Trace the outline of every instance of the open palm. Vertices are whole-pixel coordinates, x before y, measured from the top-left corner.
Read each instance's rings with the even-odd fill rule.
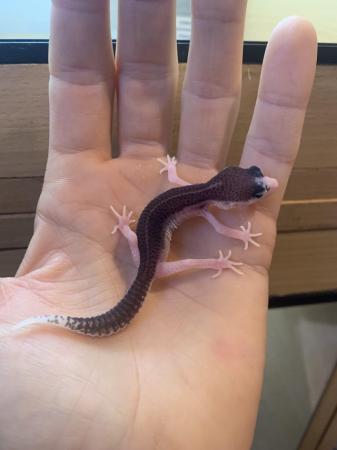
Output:
[[[229,271],[213,281],[209,271],[189,272],[155,282],[140,313],[125,331],[109,338],[93,339],[50,327],[35,328],[17,336],[4,336],[18,320],[37,314],[56,313],[89,316],[105,311],[123,296],[136,271],[127,244],[120,235],[110,235],[116,221],[108,208],[111,204],[120,212],[124,204],[138,216],[147,202],[171,185],[159,173],[158,157],[163,157],[168,149],[177,74],[173,1],[139,2],[124,0],[120,3],[117,70],[112,55],[107,0],[98,1],[53,0],[50,64],[50,149],[44,185],[37,211],[34,235],[16,277],[0,280],[0,313],[2,337],[0,341],[1,374],[0,433],[4,449],[188,449],[248,449],[251,442],[257,413],[263,369],[268,286],[267,274],[275,239],[275,223],[281,200],[298,146],[306,107],[311,88],[315,62],[315,35],[310,25],[302,19],[290,19],[282,23],[274,33],[267,52],[257,104],[242,158],[241,165],[257,164],[268,175],[278,179],[282,188],[253,208],[220,215],[222,222],[237,227],[252,219],[254,230],[264,232],[259,241],[262,247],[244,251],[242,244],[219,236],[202,219],[188,221],[175,233],[171,254],[174,259],[190,257],[216,257],[218,249],[233,249],[233,260],[244,262],[243,277]],[[241,71],[241,47],[245,2],[195,0],[193,6],[194,30],[182,99],[181,125],[178,150],[180,175],[192,183],[207,180],[216,173],[216,166],[224,157],[233,129],[239,104]],[[120,157],[111,160],[111,124],[113,97],[117,89]]]

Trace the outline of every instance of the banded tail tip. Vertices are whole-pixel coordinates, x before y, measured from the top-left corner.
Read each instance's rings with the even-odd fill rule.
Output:
[[[19,331],[34,325],[43,325],[45,324],[57,326],[64,327],[66,323],[66,319],[64,316],[52,315],[46,315],[44,316],[38,316],[30,317],[19,322],[15,325],[13,326],[12,331]]]

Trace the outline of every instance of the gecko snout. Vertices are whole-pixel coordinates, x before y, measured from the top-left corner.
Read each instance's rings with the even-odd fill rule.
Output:
[[[254,193],[254,197],[256,198],[260,198],[264,196],[267,192],[275,190],[278,186],[278,183],[276,179],[264,176],[257,178],[256,179],[256,188]]]
[[[262,179],[262,181],[264,184],[266,188],[266,191],[272,191],[276,189],[279,185],[277,180],[276,179],[265,176]]]

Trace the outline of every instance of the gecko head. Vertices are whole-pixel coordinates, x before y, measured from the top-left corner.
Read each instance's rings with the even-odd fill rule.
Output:
[[[278,183],[276,179],[264,176],[260,168],[256,166],[252,166],[247,169],[243,169],[247,171],[248,175],[254,177],[253,184],[253,195],[252,193],[253,200],[258,199],[262,197],[268,193],[274,190],[278,187]]]
[[[217,200],[238,204],[243,204],[252,203],[263,197],[268,193],[274,190],[278,187],[278,183],[276,179],[264,176],[260,168],[256,166],[252,166],[248,168],[234,167],[228,167],[223,170],[213,178],[216,187],[217,195],[221,197]]]

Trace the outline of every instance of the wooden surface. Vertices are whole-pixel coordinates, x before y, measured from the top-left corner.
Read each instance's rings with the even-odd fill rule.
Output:
[[[325,290],[337,288],[337,91],[336,86],[337,66],[319,66],[304,129],[300,152],[289,184],[279,220],[279,237],[271,274],[271,294],[279,294]],[[44,65],[13,65],[0,67],[0,255],[0,275],[7,276],[14,273],[32,233],[35,207],[42,185],[48,145],[48,68]],[[254,106],[258,85],[260,66],[245,65],[243,69],[243,87],[241,109],[233,139],[228,163],[237,163],[242,149]],[[176,110],[173,141],[176,145],[180,111]],[[180,65],[180,88],[186,66]]]

